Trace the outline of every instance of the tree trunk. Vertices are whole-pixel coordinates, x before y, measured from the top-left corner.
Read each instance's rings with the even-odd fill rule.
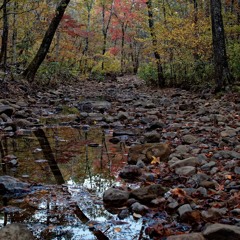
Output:
[[[7,56],[8,38],[9,31],[8,24],[8,16],[7,5],[9,1],[8,0],[4,0],[3,3],[2,7],[3,11],[3,25],[2,42],[0,56],[0,65],[4,68],[2,69],[6,70],[7,64]]]
[[[47,54],[51,44],[56,31],[59,24],[70,1],[71,0],[61,0],[59,4],[56,9],[55,15],[52,20],[46,32],[40,47],[36,55],[25,71],[24,70],[23,75],[28,81],[32,82],[38,69],[45,58]]]
[[[212,31],[212,37],[213,51],[214,59],[215,81],[216,85],[215,92],[219,92],[219,91],[223,90],[224,87],[232,83],[234,79],[230,72],[228,65],[227,57],[226,52],[225,38],[224,33],[224,29],[221,11],[222,10],[221,1],[222,0],[211,0],[210,3],[211,9]]]
[[[13,17],[13,21],[12,28],[13,26],[12,35],[12,64],[17,65],[17,45],[16,47],[17,43],[17,32],[18,34],[16,26],[17,20],[17,14],[16,14],[18,7],[18,3],[16,1],[12,4],[14,4],[13,8],[14,10]]]
[[[160,55],[157,50],[157,41],[156,34],[154,28],[153,12],[152,9],[152,1],[150,0],[146,2],[148,10],[148,19],[149,27],[151,35],[153,48],[154,50],[153,49],[154,56],[156,60],[157,65],[158,83],[158,87],[164,87],[165,85],[165,80],[163,75],[163,71],[161,63],[161,59]]]

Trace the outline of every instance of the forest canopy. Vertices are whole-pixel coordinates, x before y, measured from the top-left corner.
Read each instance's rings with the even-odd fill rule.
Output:
[[[213,32],[212,31],[213,13],[218,5],[214,5],[214,1],[220,4],[220,10],[224,28],[224,41],[229,70],[233,79],[240,80],[240,0],[214,0],[209,1],[203,0],[154,0],[150,1],[142,0],[72,0],[64,6],[66,10],[55,32],[46,56],[37,73],[38,77],[45,85],[60,78],[66,81],[71,77],[94,78],[98,80],[103,80],[105,76],[129,74],[137,74],[151,84],[173,86],[208,84],[215,79],[216,70],[214,64]],[[17,72],[23,72],[29,65],[34,58],[51,23],[58,12],[58,5],[65,1],[53,0],[2,0],[0,6],[0,17],[1,45],[0,60],[1,68]],[[163,78],[164,82],[158,82],[159,78]]]

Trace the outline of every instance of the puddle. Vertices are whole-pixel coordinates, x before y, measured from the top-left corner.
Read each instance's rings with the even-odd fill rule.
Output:
[[[123,148],[123,144],[111,144],[109,141],[112,135],[110,130],[104,130],[98,127],[80,126],[71,127],[69,126],[44,127],[44,131],[38,130],[31,131],[27,130],[23,130],[18,132],[17,136],[11,136],[11,133],[6,133],[1,142],[1,156],[9,156],[10,162],[6,165],[1,158],[0,175],[9,175],[24,180],[29,181],[33,184],[44,184],[41,190],[36,191],[21,199],[8,199],[7,203],[0,199],[0,206],[14,206],[16,210],[10,209],[8,213],[6,209],[0,213],[0,227],[6,224],[14,221],[27,223],[33,231],[38,239],[81,239],[85,240],[92,239],[137,239],[142,229],[142,220],[136,220],[131,217],[120,221],[115,214],[112,214],[105,210],[102,201],[102,195],[105,190],[111,186],[119,184],[118,173],[126,162],[127,153],[127,149]],[[56,185],[62,181],[66,182],[62,185]]]

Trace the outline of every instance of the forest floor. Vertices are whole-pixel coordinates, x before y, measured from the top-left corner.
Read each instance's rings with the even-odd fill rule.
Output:
[[[66,115],[75,115],[72,119],[64,123],[70,126],[97,126],[114,131],[110,141],[115,144],[124,144],[128,149],[135,145],[139,145],[147,142],[152,143],[168,144],[171,150],[166,161],[153,155],[153,162],[145,163],[140,152],[136,162],[137,172],[124,166],[124,171],[127,176],[126,183],[117,188],[124,193],[131,193],[134,189],[134,184],[143,187],[154,185],[160,185],[168,189],[163,194],[157,195],[147,203],[139,201],[138,209],[133,210],[129,205],[129,198],[126,199],[128,205],[117,206],[115,210],[118,222],[124,224],[126,209],[128,210],[126,216],[132,215],[135,219],[141,219],[143,223],[135,237],[121,238],[121,227],[114,227],[114,233],[109,237],[108,231],[96,223],[92,223],[88,226],[100,229],[100,234],[95,232],[95,239],[176,239],[168,236],[174,235],[179,239],[216,239],[220,233],[223,239],[240,239],[240,94],[230,92],[217,95],[213,95],[209,89],[199,93],[195,93],[180,89],[169,88],[165,89],[148,88],[143,81],[134,76],[125,76],[111,80],[99,82],[89,80],[76,82],[70,85],[65,84],[56,89],[43,89],[31,88],[26,82],[12,81],[1,81],[0,104],[0,128],[2,141],[5,131],[20,134],[22,129],[30,129],[39,126],[39,119],[43,117]],[[52,239],[43,234],[44,239]],[[72,239],[63,237],[57,239]],[[186,238],[184,234],[189,234]]]

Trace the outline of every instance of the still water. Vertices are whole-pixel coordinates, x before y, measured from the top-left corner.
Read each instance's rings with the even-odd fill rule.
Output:
[[[19,130],[14,135],[11,133],[5,133],[1,137],[1,146],[0,175],[9,175],[38,186],[39,190],[20,199],[8,199],[7,203],[0,199],[0,208],[4,206],[3,210],[0,213],[0,227],[13,221],[26,223],[38,239],[72,239],[76,240],[101,239],[138,239],[142,226],[142,221],[133,219],[131,216],[123,220],[119,220],[116,214],[108,212],[104,207],[102,201],[102,193],[111,186],[121,184],[121,180],[118,177],[118,173],[127,160],[127,148],[123,142],[116,144],[112,144],[108,141],[112,136],[112,129],[103,129],[99,127],[81,126],[63,126],[55,125],[55,126],[29,130]]]

